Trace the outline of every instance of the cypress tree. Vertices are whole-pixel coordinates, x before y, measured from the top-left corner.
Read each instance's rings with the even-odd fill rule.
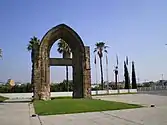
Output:
[[[130,80],[128,71],[127,66],[125,60],[124,63],[124,71],[125,85],[125,89],[130,89]]]
[[[137,89],[136,76],[135,71],[134,60],[132,63],[132,89]]]

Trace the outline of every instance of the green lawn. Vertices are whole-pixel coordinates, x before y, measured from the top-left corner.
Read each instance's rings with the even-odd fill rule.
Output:
[[[7,99],[9,98],[1,96],[0,97],[0,102],[2,102]]]
[[[36,114],[41,115],[48,115],[65,114],[75,113],[90,112],[100,111],[113,110],[127,109],[134,108],[139,108],[143,106],[133,104],[129,104],[117,102],[107,101],[91,99],[80,99],[62,98],[58,98],[60,99],[55,99],[48,101],[34,101],[34,105]]]

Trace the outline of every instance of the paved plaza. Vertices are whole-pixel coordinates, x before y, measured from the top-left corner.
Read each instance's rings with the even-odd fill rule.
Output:
[[[0,103],[0,125],[30,125],[29,109],[29,107],[28,103]]]
[[[111,111],[98,112],[86,113],[71,114],[61,115],[56,115],[31,117],[32,114],[34,114],[34,110],[33,109],[32,104],[26,103],[0,103],[0,120],[2,125],[79,125],[102,125],[100,124],[109,125],[166,125],[167,121],[167,115],[166,117],[167,107],[167,96],[163,96],[147,94],[130,94],[132,95],[126,94],[128,95],[116,95],[98,96],[94,96],[93,98],[105,100],[124,102],[129,103],[140,104],[146,107],[142,108],[134,109],[119,110]],[[155,105],[155,107],[150,107],[151,103]]]

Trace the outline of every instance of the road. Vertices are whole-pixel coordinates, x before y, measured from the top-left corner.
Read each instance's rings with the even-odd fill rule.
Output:
[[[154,91],[140,91],[137,93],[142,94],[149,94],[154,95],[167,96],[167,90],[158,90]]]

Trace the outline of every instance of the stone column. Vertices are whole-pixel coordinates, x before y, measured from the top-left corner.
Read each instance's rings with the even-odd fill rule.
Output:
[[[91,73],[90,58],[90,47],[89,46],[85,46],[85,55],[86,57],[84,71],[84,97],[87,98],[91,98]]]
[[[34,67],[34,78],[33,76],[34,82],[34,98],[35,100],[39,100],[40,98],[39,94],[40,90],[40,66],[36,63]]]
[[[73,67],[73,98],[83,98],[84,96],[84,92],[83,83],[84,85],[83,76],[83,63],[82,61],[84,56],[82,54],[78,48],[75,48],[77,49],[72,51],[75,51],[72,59]]]
[[[43,100],[50,100],[50,72],[49,59],[49,55],[47,49],[47,44],[41,53],[41,91],[40,96],[42,97],[39,97]]]
[[[40,59],[39,50],[39,45],[38,48],[35,48],[34,59],[34,63],[33,61],[34,65],[33,63],[34,67],[32,79],[34,87],[33,90],[34,88],[33,92],[34,90],[34,98],[35,100],[39,100],[40,98],[39,94],[40,90],[40,77],[41,79],[40,72],[40,64],[41,66],[40,61],[41,63]]]

